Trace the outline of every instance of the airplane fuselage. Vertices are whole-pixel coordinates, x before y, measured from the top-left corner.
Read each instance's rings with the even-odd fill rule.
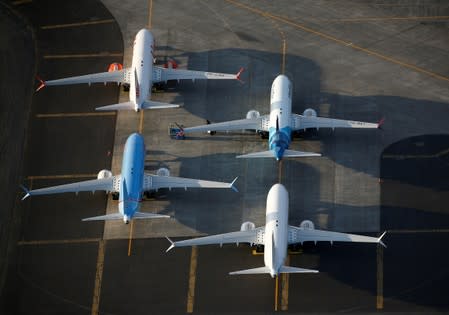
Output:
[[[144,175],[145,146],[143,137],[139,134],[135,133],[129,136],[125,144],[122,165],[119,198],[119,212],[123,215],[123,219],[126,224],[133,216],[135,212],[139,211],[141,198],[142,198],[142,191]]]
[[[132,62],[130,78],[130,101],[135,104],[135,111],[139,111],[142,107],[142,103],[148,99],[149,99],[151,92],[153,72],[154,39],[152,33],[146,29],[141,29],[137,34],[134,41]]]
[[[279,270],[283,265],[287,255],[288,237],[288,206],[289,199],[287,190],[282,184],[275,184],[270,190],[267,197],[265,234],[264,255],[264,260],[265,266],[269,268],[271,277],[273,277],[279,274]]]
[[[274,155],[277,160],[281,159],[286,149],[288,149],[291,141],[291,126],[290,128],[291,120],[292,96],[292,85],[289,79],[284,75],[279,75],[273,82],[271,90],[270,107],[269,134],[269,138],[268,142],[270,150],[272,150]]]

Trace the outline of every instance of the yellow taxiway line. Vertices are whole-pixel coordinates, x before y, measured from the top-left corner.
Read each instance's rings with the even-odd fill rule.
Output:
[[[190,266],[189,277],[189,282],[187,300],[187,313],[193,313],[194,303],[195,288],[196,280],[196,274],[197,264],[198,254],[198,250],[197,246],[193,246],[191,252]]]
[[[289,275],[288,273],[284,273],[282,274],[281,275],[281,309],[282,311],[286,311],[288,310],[289,282]],[[288,266],[290,262],[290,257],[291,256],[287,255],[285,263],[286,266]]]
[[[46,59],[56,59],[77,58],[86,58],[107,57],[123,57],[123,53],[99,52],[101,53],[80,54],[62,54],[44,55],[43,58]]]
[[[62,113],[42,114],[36,114],[36,118],[53,118],[72,117],[80,117],[99,116],[116,116],[116,112],[86,112],[84,113]]]
[[[282,171],[283,165],[282,161],[284,160],[280,160],[278,163],[278,183],[281,183],[282,177]]]
[[[128,246],[128,256],[130,256],[131,255],[132,241],[133,232],[134,220],[131,220],[130,225],[129,237]]]
[[[106,20],[89,21],[73,23],[61,24],[49,25],[41,26],[41,29],[46,30],[55,29],[66,28],[83,26],[92,25],[105,24],[114,23],[114,19],[104,19]]]
[[[284,74],[285,72],[286,55],[286,41],[287,40],[283,39],[282,52],[282,58],[281,73]]]
[[[32,3],[32,0],[16,0],[18,1],[13,1],[12,4],[15,5],[20,5],[25,4]]]
[[[151,29],[152,27],[152,16],[153,4],[153,0],[149,0],[149,4],[148,19],[148,28]]]
[[[93,243],[98,242],[102,239],[96,238],[85,238],[83,239],[77,239],[57,240],[38,240],[24,241],[20,241],[16,244],[20,246],[33,245],[46,245],[67,244],[74,244]]]
[[[399,21],[420,20],[442,20],[449,19],[449,16],[414,16],[404,17],[391,16],[387,17],[368,17],[356,18],[338,19],[322,20],[320,21],[333,22],[359,22],[380,21]]]
[[[383,246],[379,245],[377,247],[377,294],[376,305],[376,309],[380,310],[383,309],[383,301],[384,303],[383,294]]]
[[[261,16],[270,18],[275,20],[280,21],[288,25],[292,26],[305,32],[313,34],[317,36],[347,47],[351,48],[355,50],[364,52],[369,55],[374,56],[378,58],[404,67],[429,76],[442,80],[449,82],[449,78],[439,74],[427,70],[419,67],[382,54],[366,48],[359,46],[347,41],[343,40],[313,29],[301,24],[297,23],[286,18],[275,15],[268,12],[257,9],[238,2],[234,0],[225,0],[228,2],[236,6],[252,12]]]
[[[100,298],[101,290],[101,286],[103,273],[104,263],[105,249],[105,245],[106,241],[104,240],[100,240],[99,242],[96,269],[95,283],[93,295],[93,299],[91,313],[93,315],[98,315],[99,313]]]
[[[141,134],[143,133],[143,129],[144,115],[144,110],[141,110],[140,112],[139,127],[139,133]]]
[[[279,277],[277,274],[275,277],[275,284],[274,301],[274,310],[277,311],[278,311],[278,305],[279,289]]]

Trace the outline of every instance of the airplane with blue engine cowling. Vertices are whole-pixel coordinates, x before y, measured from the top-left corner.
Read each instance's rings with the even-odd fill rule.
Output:
[[[353,128],[374,129],[379,128],[382,122],[375,123],[318,117],[316,111],[312,109],[306,109],[302,115],[296,114],[292,114],[292,84],[286,75],[279,75],[274,80],[271,87],[270,114],[261,116],[258,112],[253,110],[248,112],[246,119],[235,120],[192,127],[183,128],[184,134],[195,132],[211,132],[221,131],[244,130],[250,129],[256,131],[264,137],[268,136],[268,151],[252,153],[237,156],[237,158],[258,158],[275,157],[278,161],[285,157],[305,157],[322,156],[318,153],[289,150],[289,147],[292,140],[292,132],[309,129],[330,128]]]
[[[235,185],[236,178],[230,183],[169,176],[169,171],[164,168],[159,170],[157,175],[145,173],[144,166],[146,151],[143,137],[137,133],[133,133],[128,138],[125,144],[122,165],[121,174],[113,176],[111,171],[107,170],[103,170],[98,173],[97,179],[31,190],[22,186],[26,194],[22,199],[23,200],[30,196],[64,193],[69,192],[77,192],[89,191],[93,192],[100,190],[112,193],[114,199],[118,199],[118,212],[84,219],[82,221],[113,220],[123,219],[126,224],[132,219],[166,218],[170,216],[152,213],[140,212],[140,205],[144,193],[164,188],[183,188],[187,190],[187,188],[230,188],[237,192]]]

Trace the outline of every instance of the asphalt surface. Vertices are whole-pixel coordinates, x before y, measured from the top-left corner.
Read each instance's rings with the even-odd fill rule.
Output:
[[[279,177],[276,162],[268,160],[247,161],[234,159],[234,155],[266,149],[267,142],[251,134],[194,135],[183,141],[168,140],[167,125],[175,121],[187,125],[241,118],[252,108],[266,114],[269,108],[269,86],[282,67],[282,40],[286,41],[285,72],[294,83],[294,113],[313,106],[323,116],[370,121],[386,118],[382,131],[324,130],[296,139],[291,148],[324,153],[322,158],[283,161],[281,180],[290,192],[290,223],[297,226],[303,219],[312,219],[319,228],[378,235],[378,231],[389,230],[385,240],[389,248],[380,251],[373,245],[328,244],[306,245],[299,255],[290,255],[290,265],[321,270],[318,275],[289,275],[287,301],[283,285],[278,308],[292,312],[345,312],[360,313],[383,312],[447,312],[448,274],[447,233],[446,153],[448,128],[445,117],[448,113],[447,20],[447,7],[440,3],[386,5],[348,2],[298,4],[236,1],[182,2],[175,1],[153,2],[108,0],[103,3],[87,1],[54,2],[36,1],[16,6],[35,25],[38,51],[38,74],[47,79],[103,71],[114,61],[130,62],[132,39],[137,31],[151,21],[156,40],[159,64],[172,57],[183,68],[234,73],[244,65],[243,85],[237,82],[182,82],[163,93],[153,93],[154,100],[184,104],[182,109],[144,112],[141,125],[140,115],[130,111],[108,116],[50,117],[45,114],[91,113],[94,107],[117,102],[119,89],[112,85],[57,87],[44,89],[33,97],[24,179],[29,186],[38,187],[91,178],[101,169],[109,168],[118,173],[126,136],[142,128],[148,151],[146,171],[168,166],[172,175],[227,181],[238,175],[239,195],[231,191],[164,191],[142,205],[143,211],[167,213],[174,218],[135,222],[131,254],[128,258],[130,225],[79,222],[82,217],[98,215],[117,206],[101,193],[32,198],[20,204],[23,215],[16,251],[2,297],[4,313],[25,314],[54,312],[76,314],[99,313],[111,314],[140,313],[184,313],[190,309],[195,313],[265,313],[273,311],[275,282],[267,276],[229,277],[228,272],[263,265],[263,256],[253,255],[248,245],[175,249],[164,255],[168,242],[161,236],[184,237],[238,230],[244,220],[263,225],[266,194]],[[53,29],[44,26],[112,19],[117,21]],[[93,54],[97,57],[55,57],[75,54]],[[392,20],[391,16],[430,18]],[[120,92],[119,100],[128,99],[128,94]],[[379,293],[384,300],[379,307]]]
[[[0,3],[0,40],[5,44],[0,47],[0,79],[1,83],[0,88],[0,174],[1,180],[0,187],[2,202],[0,213],[0,288],[4,287],[9,258],[15,255],[14,250],[17,231],[21,215],[14,209],[17,202],[17,190],[23,171],[26,131],[29,115],[29,105],[31,101],[33,78],[35,70],[35,50],[32,30],[21,16],[8,8],[5,4]]]

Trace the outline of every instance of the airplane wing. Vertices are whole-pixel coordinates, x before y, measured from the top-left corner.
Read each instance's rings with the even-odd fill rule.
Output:
[[[153,73],[153,82],[157,83],[172,80],[192,80],[203,79],[226,80],[231,79],[240,80],[240,75],[243,70],[243,68],[236,74],[217,73],[211,72],[196,71],[190,70],[185,70],[169,68],[164,68],[155,66]]]
[[[260,227],[255,229],[246,231],[240,231],[221,234],[202,237],[180,241],[174,242],[167,237],[171,244],[171,245],[167,250],[167,252],[175,247],[182,247],[199,245],[203,245],[220,244],[220,246],[223,244],[235,243],[239,244],[240,243],[260,244],[264,244],[264,239],[263,235],[266,227]]]
[[[289,226],[288,231],[288,243],[290,244],[301,243],[310,241],[314,242],[323,241],[334,243],[332,242],[349,242],[372,243],[376,243],[380,244],[385,247],[387,246],[382,242],[382,239],[386,233],[385,231],[379,238],[366,236],[362,235],[351,234],[336,232],[314,229],[304,228],[292,226]]]
[[[153,190],[157,190],[161,188],[185,188],[183,189],[192,188],[230,188],[237,192],[237,190],[234,185],[237,179],[236,178],[230,183],[203,180],[186,178],[179,177],[165,176],[161,176],[150,174],[145,174],[144,177],[143,190],[146,191]]]
[[[327,118],[324,117],[306,116],[296,114],[292,114],[292,130],[298,130],[312,128],[356,128],[375,129],[380,127],[380,123],[372,123],[357,121],[346,120]]]
[[[65,78],[54,80],[44,81],[40,79],[41,84],[36,91],[40,90],[45,86],[69,85],[87,83],[87,84],[98,83],[114,82],[119,83],[129,83],[129,74],[128,76],[129,68],[120,70],[108,72],[97,73],[79,76]]]
[[[112,176],[113,177],[78,182],[74,183],[55,186],[37,189],[33,190],[29,190],[22,186],[26,194],[22,199],[23,200],[30,196],[38,195],[57,194],[59,193],[74,192],[76,193],[84,191],[93,191],[101,190],[111,192],[117,192],[119,185],[116,181],[120,181],[120,176]]]
[[[266,123],[270,116],[266,115],[265,116],[261,116],[257,118],[245,119],[210,124],[192,127],[182,128],[185,133],[193,132],[212,131],[224,131],[239,130],[250,129],[255,130],[268,131],[268,123]]]

